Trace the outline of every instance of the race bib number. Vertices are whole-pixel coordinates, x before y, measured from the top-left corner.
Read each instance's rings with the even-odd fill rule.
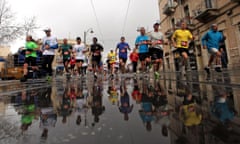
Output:
[[[121,53],[125,53],[126,51],[127,50],[123,49],[122,48]]]
[[[113,62],[115,60],[115,56],[112,56],[111,59]]]
[[[188,41],[181,41],[181,46],[186,47],[188,43],[186,42]]]
[[[100,55],[100,51],[99,50],[94,52],[94,56],[99,56]]]
[[[158,44],[162,44],[164,42],[162,40],[158,40],[157,43]]]
[[[147,44],[147,41],[143,41],[142,44]]]
[[[69,53],[70,52],[66,51],[65,50],[64,55],[68,55]]]

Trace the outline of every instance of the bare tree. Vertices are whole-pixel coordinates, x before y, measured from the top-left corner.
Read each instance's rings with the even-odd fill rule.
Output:
[[[23,35],[28,34],[28,33],[33,31],[33,30],[38,28],[36,25],[36,18],[34,17],[26,19],[25,22],[21,23],[16,23],[15,20],[15,15],[12,11],[10,5],[5,1],[7,0],[0,0],[0,43],[8,43],[22,36]]]
[[[27,36],[29,33],[31,33],[35,32],[33,31],[39,28],[40,27],[36,25],[36,17],[29,17],[31,18],[26,18],[23,25],[23,29]]]

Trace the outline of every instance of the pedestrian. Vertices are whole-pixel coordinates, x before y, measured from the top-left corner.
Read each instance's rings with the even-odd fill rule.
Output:
[[[139,56],[137,52],[137,49],[134,49],[132,53],[130,55],[130,59],[132,63],[133,71],[136,76],[137,70],[137,68]]]
[[[152,62],[153,60],[154,65],[153,69],[154,71],[155,77],[158,78],[160,74],[159,73],[159,69],[161,68],[163,61],[163,46],[164,40],[163,33],[159,31],[159,25],[160,25],[159,23],[155,23],[153,26],[154,29],[155,30],[150,33],[151,46],[149,50],[150,50],[151,60]]]
[[[85,56],[85,52],[87,52],[87,48],[86,48],[84,43],[81,42],[81,38],[79,37],[77,37],[76,40],[77,43],[74,45],[73,52],[74,52],[76,57],[77,69],[79,76],[82,76],[84,74],[83,71],[83,64],[86,58]]]
[[[188,61],[189,61],[188,57],[189,51],[188,52],[189,41],[193,39],[193,37],[190,31],[188,29],[187,31],[187,26],[186,22],[182,22],[181,25],[181,29],[179,29],[175,30],[171,39],[173,43],[173,45],[176,49],[176,52],[180,54],[181,55],[183,59],[181,64],[179,72],[180,71],[183,75],[184,70],[190,70],[190,65]]]
[[[60,48],[59,51],[61,51],[63,56],[63,62],[66,74],[70,74],[69,72],[69,68],[68,68],[71,57],[72,49],[72,47],[69,43],[68,45],[68,41],[65,37],[63,40],[63,43]]]
[[[136,48],[138,49],[139,57],[141,64],[141,70],[142,72],[146,72],[147,68],[147,67],[149,64],[149,46],[151,43],[150,44],[150,39],[146,34],[145,28],[143,27],[141,27],[140,30],[140,35],[136,38],[135,43]]]
[[[102,45],[98,43],[98,40],[95,36],[93,39],[93,44],[91,45],[90,54],[92,57],[92,66],[95,80],[96,78],[97,80],[97,71],[99,71],[99,67],[101,60],[102,56],[101,53],[103,50],[104,49]]]
[[[38,70],[37,63],[36,64],[37,55],[36,51],[37,51],[39,47],[38,46],[34,39],[33,40],[32,36],[28,35],[26,38],[26,44],[25,48],[21,49],[24,50],[25,50],[25,59],[23,67],[23,79],[22,77],[20,81],[22,82],[26,82],[28,77],[28,67],[31,66],[31,69],[35,71]]]
[[[52,72],[53,72],[52,67],[52,63],[54,59],[55,52],[55,49],[59,48],[58,47],[58,43],[57,38],[51,35],[51,29],[50,28],[44,29],[45,34],[46,32],[46,37],[43,38],[43,43],[42,47],[43,59],[42,67],[45,72],[46,72],[47,76],[48,81],[50,78],[51,80]]]
[[[118,48],[119,50],[118,54],[119,60],[120,69],[121,73],[125,73],[126,71],[125,66],[127,61],[128,55],[128,50],[131,50],[129,44],[125,42],[125,38],[123,35],[120,39],[121,42],[117,44],[117,46],[115,50],[116,55],[117,53]]]
[[[220,43],[224,41],[225,39],[225,38],[222,33],[218,31],[218,27],[217,24],[212,24],[210,30],[203,35],[202,40],[201,38],[203,48],[205,49],[207,48],[209,55],[210,53],[210,57],[208,63],[208,65],[203,69],[208,73],[206,74],[210,74],[210,67],[212,63],[214,60],[215,58],[215,71],[217,72],[221,72],[221,52],[219,51],[219,47]]]

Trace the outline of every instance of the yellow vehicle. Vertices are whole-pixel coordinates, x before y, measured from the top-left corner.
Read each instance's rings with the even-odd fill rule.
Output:
[[[23,75],[23,61],[20,65],[18,58],[18,54],[14,55],[13,56],[0,59],[1,64],[0,69],[0,79],[5,80],[20,79]]]
[[[15,67],[11,68],[3,68],[1,69],[0,78],[3,80],[16,79],[18,79],[22,78],[23,74],[23,67]]]

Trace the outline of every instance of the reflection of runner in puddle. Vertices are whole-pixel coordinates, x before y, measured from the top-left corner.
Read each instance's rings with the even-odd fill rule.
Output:
[[[162,131],[162,135],[166,137],[168,136],[168,128],[170,124],[170,119],[171,113],[173,110],[169,108],[168,102],[167,100],[167,96],[163,88],[160,84],[160,82],[156,82],[155,80],[154,84],[154,88],[153,93],[154,91],[153,103],[154,109],[155,123],[160,124],[161,126]]]
[[[60,114],[63,118],[62,117],[62,122],[64,125],[67,121],[67,117],[71,114],[72,110],[71,104],[71,100],[68,94],[68,89],[70,88],[66,88],[63,94],[62,101],[60,105],[61,105],[59,110]]]
[[[50,127],[55,127],[55,125],[57,121],[57,116],[56,111],[55,113],[53,107],[49,107],[47,108],[41,108],[40,119],[40,128],[44,130],[43,131],[41,136],[43,137],[41,138],[47,138],[48,134],[48,131]]]
[[[45,139],[48,137],[48,130],[53,127],[55,127],[55,125],[57,121],[57,114],[53,107],[51,99],[52,89],[53,88],[47,88],[42,94],[39,98],[40,115],[40,124],[39,126],[42,131],[41,137]]]
[[[138,80],[136,79],[133,80],[134,84],[133,91],[132,92],[132,96],[133,100],[135,100],[138,105],[140,103],[142,98],[142,94],[140,93],[140,89],[138,84]]]
[[[109,94],[108,98],[111,104],[114,105],[118,103],[118,96],[119,98],[118,88],[116,86],[115,81],[110,81],[110,87],[109,85],[107,93]]]
[[[86,118],[88,109],[89,108],[87,102],[87,98],[88,94],[87,91],[84,91],[83,88],[77,88],[76,106],[75,109],[76,121],[76,125],[80,125],[82,121],[83,116],[84,118],[84,125],[87,126],[87,116]]]
[[[153,109],[152,100],[153,102],[153,95],[152,91],[149,90],[147,84],[148,83],[144,83],[143,85],[142,94],[141,109],[139,110],[139,114],[145,126],[147,131],[151,131],[152,130],[152,126],[151,122],[154,120]]]
[[[124,114],[124,120],[128,121],[129,117],[128,114],[132,112],[133,107],[133,103],[131,106],[130,103],[130,99],[129,95],[127,91],[126,84],[125,80],[122,80],[124,81],[120,83],[122,83],[120,87],[120,100],[119,111]]]
[[[36,93],[37,92],[31,91],[27,91],[23,90],[22,92],[21,99],[22,105],[23,103],[21,111],[18,113],[22,114],[21,119],[21,127],[22,133],[28,130],[29,127],[31,126],[34,119],[37,119],[38,115],[37,110],[37,105],[35,105],[35,102],[37,98]]]
[[[202,119],[202,115],[200,113],[197,109],[195,101],[191,93],[188,93],[184,98],[183,104],[180,108],[179,116],[180,118],[183,122],[185,126],[195,126],[200,124]]]
[[[222,92],[218,95],[220,96],[216,96],[214,101],[211,105],[211,111],[214,116],[218,119],[219,119],[221,123],[226,124],[228,124],[234,117],[236,113],[236,112],[232,107],[231,109],[228,103],[228,101],[227,94],[224,92]]]
[[[98,123],[100,119],[99,116],[102,115],[102,114],[105,110],[105,106],[103,106],[102,101],[102,87],[101,89],[100,84],[94,84],[93,86],[92,101],[91,107],[92,109],[92,114],[94,117],[94,124],[93,122],[92,125],[93,127],[95,124],[96,123]]]
[[[68,94],[67,94],[70,99],[70,106],[73,107],[75,106],[75,103],[77,94],[76,89],[74,85],[71,85],[70,89],[68,90]]]

